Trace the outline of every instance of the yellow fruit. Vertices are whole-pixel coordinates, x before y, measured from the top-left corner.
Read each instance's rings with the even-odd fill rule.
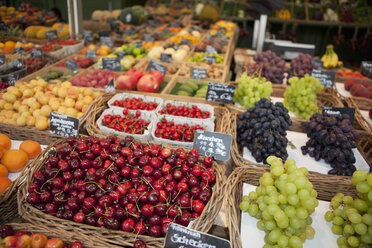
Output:
[[[31,97],[35,94],[34,93],[33,89],[25,89],[23,92],[23,97]]]
[[[84,105],[82,109],[82,111],[84,114],[87,110],[89,106],[90,105]]]
[[[17,97],[21,97],[22,95],[21,91],[16,87],[15,86],[11,86],[7,88],[7,92],[11,93]]]
[[[41,79],[40,78],[37,82],[37,85],[42,87],[44,88],[49,84],[47,82]]]
[[[63,82],[61,86],[64,88],[68,88],[67,89],[71,87],[72,85],[72,83],[68,81],[64,81],[66,82]]]
[[[39,130],[44,130],[48,128],[48,121],[45,119],[41,119],[41,118],[37,120],[36,119],[35,127]]]
[[[90,96],[85,96],[83,100],[85,104],[89,105],[93,100],[94,99]]]
[[[23,112],[28,112],[29,111],[29,107],[30,106],[26,105],[23,104],[19,106],[18,111],[22,113]]]
[[[6,101],[10,103],[14,103],[17,99],[15,95],[7,92],[3,94],[3,99]]]
[[[77,87],[73,86],[69,88],[67,92],[67,95],[73,99],[77,99],[79,94],[79,89]]]
[[[4,99],[0,99],[0,109],[3,109],[6,102]]]
[[[57,113],[61,114],[65,114],[67,108],[64,106],[60,106],[57,111]]]
[[[13,104],[13,108],[16,110],[18,110],[19,106],[21,106],[21,104],[20,100],[16,100]]]
[[[4,43],[0,42],[0,48],[3,48],[5,46]]]
[[[65,88],[59,88],[58,91],[58,96],[62,98],[65,98],[67,95],[67,89]]]
[[[5,41],[4,47],[15,47],[15,42],[13,41],[7,41],[6,43]]]
[[[41,105],[37,102],[35,102],[37,101],[33,102],[29,105],[32,110],[40,109]]]
[[[28,116],[26,120],[26,125],[29,126],[34,126],[36,121],[35,117],[31,116]]]
[[[13,104],[9,103],[5,103],[4,108],[4,109],[8,110],[12,110],[13,108]]]
[[[56,100],[57,101],[51,101],[53,102],[49,103],[50,106],[53,111],[57,111],[60,107],[61,106],[60,102]]]
[[[48,105],[43,105],[40,110],[40,114],[43,116],[49,117],[50,116],[50,112],[52,111],[51,107]]]
[[[41,104],[46,105],[44,104],[48,104],[49,100],[49,96],[45,95],[41,96],[38,100]]]
[[[38,118],[40,115],[41,117],[40,110],[41,109],[37,109],[32,112],[33,117]]]
[[[44,90],[44,88],[40,86],[35,86],[33,89],[34,92],[41,94],[43,94]]]
[[[26,124],[26,117],[21,116],[19,117],[18,117],[16,122],[17,124],[17,125],[21,126],[25,126]]]
[[[22,115],[21,116],[25,117],[28,118],[26,117],[31,116],[31,113],[29,112],[24,112],[20,114]]]
[[[93,99],[95,99],[99,97],[101,95],[100,92],[97,91],[93,92],[93,96],[92,94]]]
[[[75,105],[75,109],[78,109],[76,110],[81,111],[85,103],[83,102],[85,101],[79,100],[77,101],[76,101]]]
[[[78,112],[76,116],[77,118],[81,118],[84,114],[85,113],[79,112]]]
[[[74,107],[75,106],[75,102],[74,99],[70,98],[71,97],[66,97],[64,103],[65,106],[68,107]]]
[[[0,116],[0,122],[3,123],[4,123],[5,119],[5,117],[4,116]]]
[[[14,45],[15,48],[20,47],[24,47],[24,44],[21,42],[16,42],[15,47]]]
[[[83,95],[86,96],[90,96],[94,93],[93,92],[90,88],[85,88],[83,91]]]
[[[76,109],[72,108],[67,108],[65,112],[65,115],[72,116],[72,117],[76,117],[77,111]]]
[[[53,95],[58,96],[58,92],[60,88],[58,87],[53,87],[52,90]]]

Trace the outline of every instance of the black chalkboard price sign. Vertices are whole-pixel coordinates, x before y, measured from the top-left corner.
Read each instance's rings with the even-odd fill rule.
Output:
[[[79,119],[69,116],[60,114],[55,112],[51,112],[50,115],[50,133],[65,137],[73,136],[77,136],[78,135],[79,125]]]
[[[143,40],[148,42],[149,41],[154,42],[155,40],[154,36],[150,34],[143,34],[142,38]]]
[[[118,54],[117,54],[119,58],[121,58],[127,55],[128,55],[128,53],[123,51],[118,51]]]
[[[86,49],[86,55],[84,56],[92,58],[96,58],[96,52],[97,51],[93,50],[88,49],[87,51]]]
[[[114,79],[112,79],[106,84],[105,89],[105,91],[108,92],[115,92],[115,86]]]
[[[181,40],[181,44],[191,45],[190,44],[190,40],[188,39],[182,38]]]
[[[120,58],[102,58],[102,65],[103,69],[105,69],[113,71],[121,71],[121,69]]]
[[[216,48],[210,45],[207,45],[206,48],[205,52],[209,54],[217,54],[218,53]]]
[[[100,37],[100,44],[102,45],[106,45],[110,47],[111,49],[114,45],[114,42],[112,38],[104,36],[102,37]]]
[[[230,242],[224,239],[208,234],[193,230],[180,225],[176,224],[172,222],[169,225],[167,233],[165,238],[164,247],[169,248],[187,248],[204,247],[209,248],[213,247],[220,248],[230,248],[231,245]]]
[[[139,48],[142,47],[142,42],[138,41],[140,42],[133,42],[132,44],[137,47]]]
[[[21,59],[14,59],[13,61],[13,65],[14,67],[19,69],[23,67],[23,60]]]
[[[316,59],[312,59],[312,65],[313,65],[315,69],[322,69],[323,67],[323,61],[321,60]]]
[[[203,68],[192,68],[191,71],[191,77],[194,79],[205,79],[207,76],[207,70]]]
[[[164,77],[168,69],[167,67],[153,60],[151,60],[148,64],[147,69],[146,67],[146,72],[150,70],[156,70],[160,72],[161,72]]]
[[[67,68],[72,71],[76,71],[78,67],[78,63],[75,62],[69,59],[66,61],[66,68]]]
[[[31,56],[35,58],[39,58],[44,56],[43,51],[42,49],[33,49],[31,53]]]
[[[351,124],[353,124],[353,123],[355,116],[355,108],[351,108],[337,107],[332,107],[324,106],[323,108],[323,112],[328,113],[330,115],[334,115],[345,114],[349,115]]]
[[[362,61],[360,69],[361,74],[369,78],[372,78],[372,61]]]
[[[206,97],[207,101],[224,103],[227,104],[232,104],[233,102],[233,98],[235,91],[235,86],[231,85],[221,84],[209,82]]]
[[[312,76],[318,79],[322,85],[326,86],[324,87],[332,88],[334,84],[335,80],[336,72],[332,71],[329,71],[317,69],[313,69],[312,72]]]
[[[94,41],[93,33],[90,31],[83,31],[83,39],[84,41],[89,43]]]
[[[5,55],[0,55],[0,65],[5,64],[6,60],[6,59]]]
[[[217,63],[216,62],[216,58],[217,57],[213,56],[204,55],[204,61],[208,63],[209,64]]]
[[[163,62],[172,63],[172,55],[167,53],[161,53],[160,61],[161,60]]]
[[[194,142],[193,144],[193,148],[198,150],[201,156],[208,156],[212,157],[217,160],[221,160],[226,161],[230,158],[230,153],[232,141],[232,135],[220,133],[201,130],[197,130],[195,134]]]
[[[15,85],[15,84],[17,81],[19,77],[19,74],[9,74],[8,77],[8,84],[11,86]]]
[[[19,47],[15,48],[16,53],[24,55],[26,54],[26,52],[24,48],[25,47]]]
[[[59,39],[58,38],[57,31],[55,30],[48,30],[50,31],[46,31],[45,34],[48,41],[55,40]]]

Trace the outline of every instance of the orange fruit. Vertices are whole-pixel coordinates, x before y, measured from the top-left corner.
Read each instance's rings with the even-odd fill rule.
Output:
[[[36,157],[41,151],[42,150],[40,145],[38,142],[30,140],[26,140],[22,142],[19,148],[19,150],[21,150],[25,152],[28,156],[29,159],[32,159]]]
[[[0,177],[7,177],[8,175],[8,170],[4,165],[0,164]]]
[[[11,183],[12,183],[10,179],[6,177],[0,177],[0,195],[9,187]]]
[[[16,44],[14,41],[9,41],[5,42],[4,46],[5,44],[5,47],[15,47],[15,43]]]
[[[4,154],[6,151],[6,149],[1,146],[0,147],[0,160],[1,158]]]
[[[28,154],[21,150],[8,150],[3,156],[1,160],[1,164],[3,164],[7,168],[9,172],[19,172],[23,170],[23,169],[26,165],[28,161]]]
[[[0,134],[0,147],[1,145],[4,149],[9,150],[11,146],[11,141],[8,136],[4,134]]]

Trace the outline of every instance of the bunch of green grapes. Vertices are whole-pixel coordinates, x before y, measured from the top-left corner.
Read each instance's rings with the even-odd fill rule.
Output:
[[[315,113],[318,112],[317,99],[316,93],[320,92],[324,86],[320,83],[318,79],[307,74],[303,78],[293,77],[288,80],[290,86],[286,88],[284,95],[284,104],[290,111],[294,112],[296,116],[308,119]]]
[[[302,247],[306,239],[312,239],[315,234],[315,230],[311,227],[312,221],[311,215],[315,210],[318,205],[317,197],[317,193],[313,188],[312,183],[308,180],[306,176],[308,172],[306,168],[297,168],[295,161],[292,159],[287,159],[284,165],[281,159],[274,156],[269,156],[266,161],[271,165],[270,172],[264,173],[259,182],[260,185],[246,196],[244,195],[239,207],[242,211],[246,211],[253,217],[260,219],[257,223],[258,228],[266,232],[264,248],[279,247],[288,247],[297,248]]]
[[[254,106],[255,102],[259,101],[262,98],[268,98],[273,91],[272,86],[272,82],[268,81],[263,77],[248,76],[245,71],[237,81],[239,83],[236,89],[234,96],[234,102],[238,102],[245,108],[250,108]]]
[[[341,193],[337,193],[332,199],[330,203],[331,211],[326,212],[325,217],[326,221],[333,223],[332,232],[337,235],[342,235],[337,239],[337,243],[340,248],[357,247],[361,248],[368,247],[372,247],[372,174],[368,174],[364,171],[355,171],[352,178],[353,185],[355,185],[358,192],[358,197],[354,199],[350,196],[346,196]]]

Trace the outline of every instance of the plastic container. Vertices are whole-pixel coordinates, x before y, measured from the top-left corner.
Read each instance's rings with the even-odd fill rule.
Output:
[[[123,100],[129,98],[134,98],[132,97],[138,98],[142,98],[144,102],[152,102],[150,101],[157,103],[158,105],[156,109],[150,111],[144,110],[138,110],[144,113],[150,113],[154,114],[158,112],[160,110],[164,100],[158,97],[147,96],[138,94],[126,93],[119,93],[121,94],[117,94],[108,101],[107,103],[109,107],[109,108],[116,109],[122,111],[123,111],[124,108],[123,107],[115,106],[112,104],[117,100]]]

